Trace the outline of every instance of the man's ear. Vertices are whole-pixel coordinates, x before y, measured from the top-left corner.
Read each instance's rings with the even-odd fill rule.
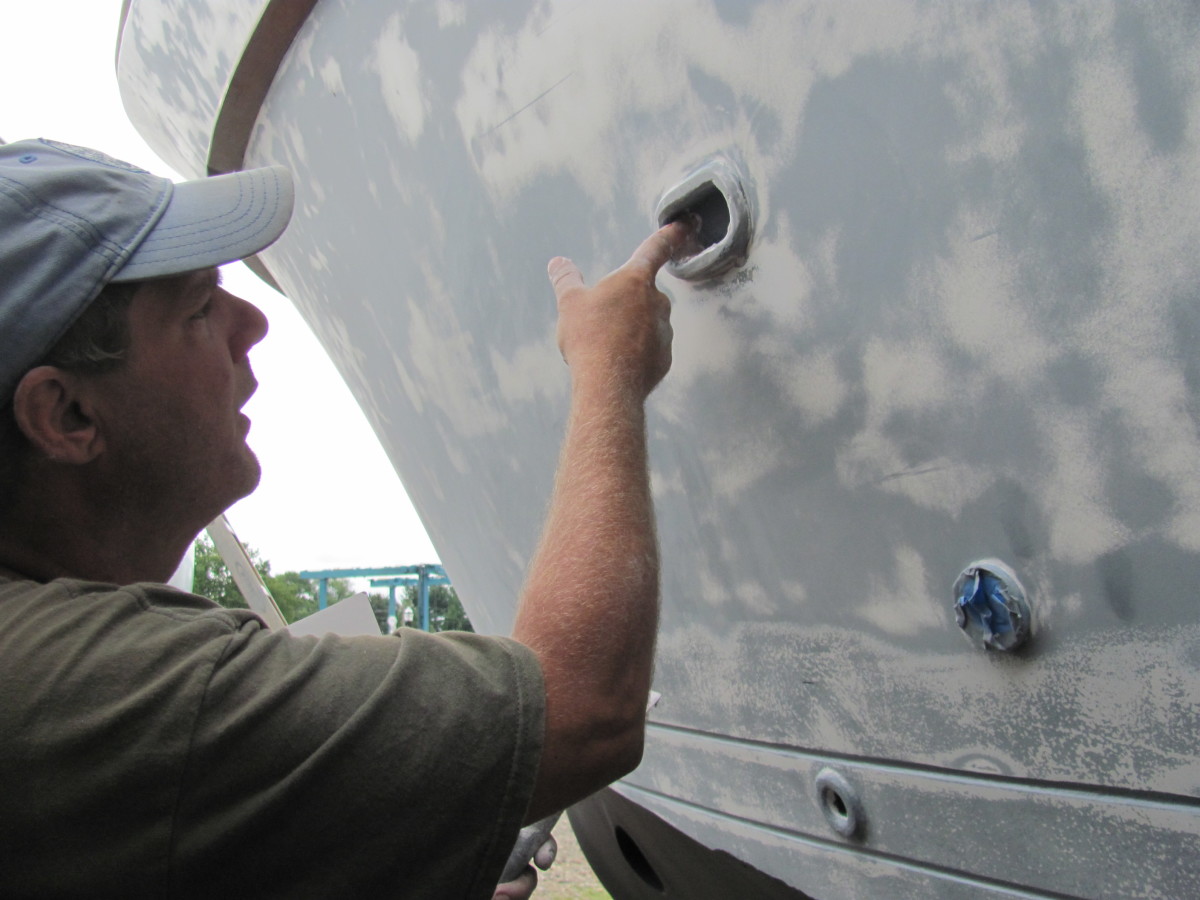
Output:
[[[81,394],[77,376],[55,366],[40,366],[27,372],[19,383],[14,394],[13,410],[18,426],[35,449],[51,460],[69,464],[85,464],[96,458],[103,449],[102,437],[85,399]]]

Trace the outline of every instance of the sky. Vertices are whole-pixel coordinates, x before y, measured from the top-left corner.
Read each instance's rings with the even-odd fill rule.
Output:
[[[260,551],[274,571],[417,564],[439,559],[380,444],[328,357],[289,301],[266,285],[239,263],[223,269],[225,287],[262,308],[271,322],[270,334],[250,355],[260,387],[244,411],[253,420],[248,442],[262,463],[263,477],[257,492],[232,507],[227,516],[242,542]],[[6,2],[4,27],[0,29],[0,137],[9,142],[39,136],[91,147],[178,181],[182,178],[159,160],[130,124],[120,103],[114,64],[121,0],[40,0],[26,3]]]

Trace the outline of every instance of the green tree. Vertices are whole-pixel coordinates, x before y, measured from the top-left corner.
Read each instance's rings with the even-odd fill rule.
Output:
[[[260,552],[247,546],[247,553],[287,622],[292,623],[316,611],[318,607],[318,583],[302,578],[295,570],[276,575],[271,574],[269,561],[261,559]],[[227,608],[247,608],[248,604],[234,582],[231,574],[207,534],[202,534],[196,542],[193,592],[206,597]],[[328,600],[331,605],[351,595],[355,592],[347,579],[329,579]]]
[[[430,631],[462,631],[473,632],[473,628],[463,608],[454,588],[443,585],[431,585],[429,589],[429,619]],[[416,585],[405,587],[405,603],[414,609],[414,626],[419,628],[420,622],[419,602]]]
[[[389,629],[387,620],[388,606],[388,597],[384,595],[369,593],[368,598],[381,633],[385,634],[389,633]],[[398,599],[397,606],[397,613],[398,619],[401,614],[400,603]]]
[[[227,608],[248,608],[246,601],[234,582],[231,574],[211,540],[206,533],[202,533],[197,540],[195,546],[195,563],[193,577],[193,593],[203,596]],[[260,560],[258,551],[248,548],[249,555],[260,575],[264,576],[269,570],[269,564]]]
[[[319,602],[319,588],[317,582],[302,578],[296,571],[289,571],[278,575],[269,575],[264,579],[284,618],[290,623],[318,611]],[[347,579],[329,579],[327,600],[331,605],[356,593]]]

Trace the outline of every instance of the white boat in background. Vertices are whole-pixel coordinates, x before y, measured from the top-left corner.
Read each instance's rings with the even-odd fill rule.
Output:
[[[127,112],[158,154],[189,177],[278,162],[296,173],[297,205],[290,231],[256,262],[306,316],[375,428],[479,631],[506,632],[549,494],[568,398],[544,263],[566,253],[594,278],[611,269],[661,218],[699,208],[713,247],[660,279],[674,300],[675,366],[648,406],[663,565],[663,616],[645,762],[635,773],[570,813],[589,859],[615,898],[1200,897],[1200,52],[1197,3],[722,0],[316,3],[312,0],[131,0],[124,13],[117,67]]]

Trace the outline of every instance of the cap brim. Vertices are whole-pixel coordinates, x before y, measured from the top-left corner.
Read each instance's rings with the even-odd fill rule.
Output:
[[[123,282],[156,278],[220,265],[254,255],[277,240],[287,226],[293,210],[294,192],[290,171],[280,166],[271,166],[175,184],[167,207],[149,234],[134,251],[112,281]]]

